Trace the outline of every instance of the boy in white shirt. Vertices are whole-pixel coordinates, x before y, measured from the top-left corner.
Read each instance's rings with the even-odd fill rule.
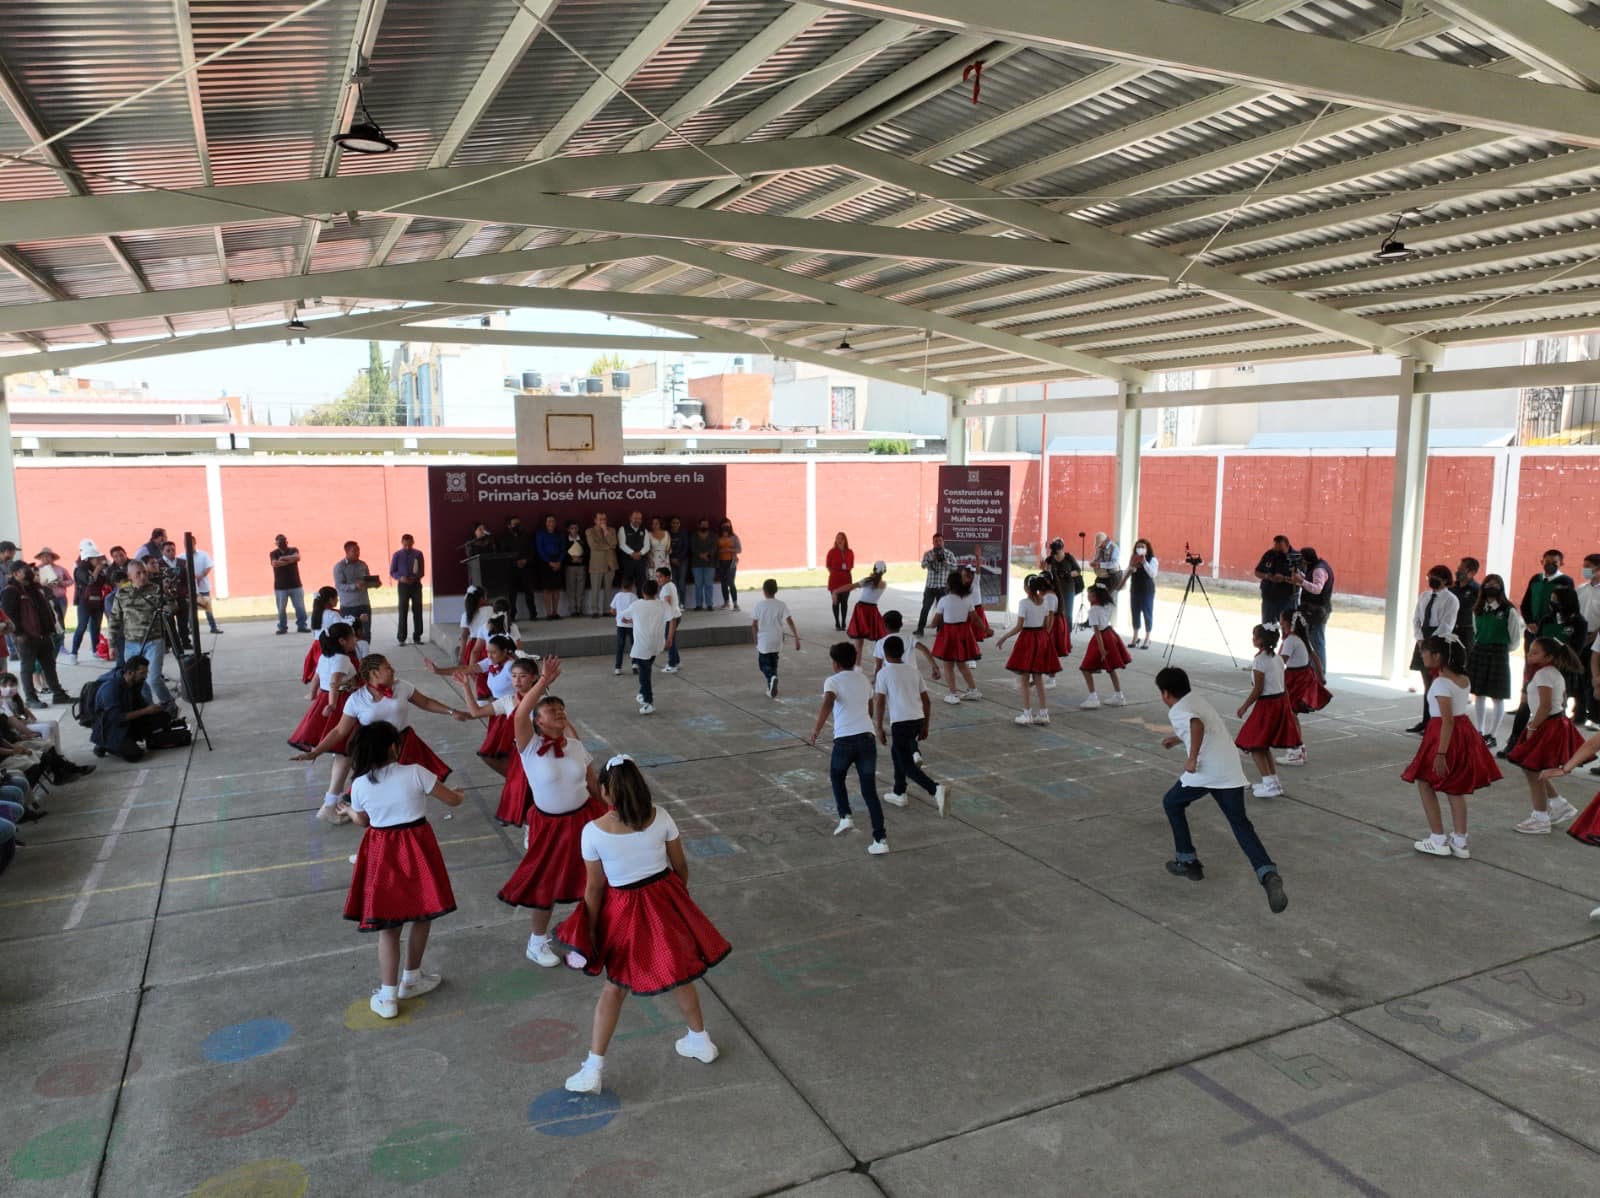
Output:
[[[668,639],[668,662],[663,672],[669,674],[678,672],[681,660],[678,645],[678,631],[682,615],[681,601],[677,587],[673,581],[671,567],[658,567],[655,572],[658,588],[658,597],[667,610],[667,617],[671,634]]]
[[[877,856],[888,852],[882,809],[876,790],[875,773],[878,746],[871,727],[872,685],[858,669],[856,647],[846,640],[833,645],[829,653],[835,671],[823,682],[823,698],[809,742],[814,746],[824,724],[832,715],[834,736],[830,766],[830,779],[840,820],[833,833],[837,836],[854,828],[845,782],[850,768],[854,765],[871,824],[873,839],[867,852]],[[775,591],[777,585],[769,579],[767,584]]]
[[[776,580],[769,578],[762,583],[763,598],[752,608],[752,629],[758,655],[758,665],[766,681],[767,692],[770,698],[776,698],[778,685],[778,663],[783,637],[783,631],[785,624],[793,635],[796,652],[800,651],[800,639],[797,628],[786,605],[775,598],[778,588]]]
[[[923,787],[932,797],[940,818],[945,815],[947,795],[944,785],[936,783],[921,769],[917,743],[928,736],[931,707],[926,684],[915,666],[903,661],[905,639],[891,634],[882,641],[886,662],[877,672],[874,682],[874,721],[879,743],[890,746],[894,773],[894,787],[884,800],[900,808],[908,806],[906,787],[908,778]]]
[[[654,712],[651,673],[654,658],[672,641],[672,632],[668,624],[668,608],[658,599],[658,585],[652,577],[644,580],[642,592],[619,616],[619,621],[625,621],[632,630],[631,654],[634,672],[638,675],[639,691],[636,698],[641,716]]]
[[[611,597],[610,606],[615,616],[616,632],[616,643],[613,675],[620,676],[624,653],[628,646],[632,636],[630,623],[625,619],[625,614],[635,601],[636,597],[633,592],[631,578],[625,571],[621,578],[619,590]]]
[[[938,660],[934,658],[926,646],[912,638],[902,636],[903,617],[899,610],[890,610],[881,614],[888,634],[876,642],[873,651],[873,665],[874,675],[886,660],[885,645],[890,636],[899,636],[928,662],[931,668],[932,681],[940,681],[942,677]],[[914,659],[911,663],[915,668],[916,663]]]
[[[1281,878],[1246,814],[1244,792],[1246,778],[1234,745],[1219,714],[1208,702],[1193,693],[1186,671],[1169,666],[1158,672],[1155,682],[1168,709],[1174,733],[1162,740],[1162,746],[1169,749],[1181,744],[1188,750],[1184,772],[1163,798],[1163,807],[1173,831],[1176,858],[1165,865],[1169,873],[1195,881],[1203,880],[1203,870],[1191,838],[1185,808],[1209,792],[1222,810],[1238,843],[1253,866],[1274,914],[1281,913],[1288,905]]]

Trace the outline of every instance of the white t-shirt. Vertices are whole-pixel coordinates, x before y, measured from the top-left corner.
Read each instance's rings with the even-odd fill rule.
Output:
[[[469,639],[487,639],[487,623],[495,614],[491,604],[485,602],[469,617],[464,611],[460,619],[460,627],[468,630]]]
[[[879,662],[887,661],[884,646],[891,635],[901,638],[903,649],[903,659],[909,658],[914,654],[916,642],[910,635],[903,632],[892,632],[876,641],[873,652],[874,659]]]
[[[520,754],[526,776],[536,805],[547,814],[560,815],[576,811],[588,801],[587,771],[592,758],[580,740],[567,736],[562,746],[562,756],[557,756],[553,748],[541,756],[537,751],[544,740],[535,728],[535,734]]]
[[[1306,645],[1298,635],[1291,634],[1283,639],[1280,645],[1279,654],[1287,668],[1299,668],[1311,665],[1309,654]]]
[[[402,730],[410,726],[411,698],[416,689],[412,684],[397,679],[392,688],[392,697],[376,696],[368,686],[362,686],[352,693],[344,708],[344,715],[355,718],[362,726],[378,722],[386,722]]]
[[[1090,631],[1111,629],[1113,620],[1113,609],[1108,605],[1095,605],[1091,604],[1087,610],[1086,622]]]
[[[935,609],[939,614],[944,624],[957,625],[966,623],[976,602],[976,595],[958,596],[952,593],[948,593],[938,599]]]
[[[1051,612],[1051,607],[1048,601],[1054,599],[1053,595],[1045,596],[1045,601],[1037,603],[1026,597],[1019,605],[1019,615],[1024,629],[1043,629]]]
[[[331,694],[333,690],[333,676],[340,672],[348,678],[356,675],[356,667],[352,665],[348,656],[343,653],[337,653],[332,656],[323,656],[319,658],[316,668],[316,676],[320,689]]]
[[[1265,698],[1285,693],[1285,662],[1274,653],[1257,653],[1253,659],[1252,668],[1263,675],[1263,684],[1260,697]]]
[[[886,586],[881,584],[874,586],[863,582],[858,589],[858,602],[877,605],[886,591]]]
[[[353,810],[366,813],[372,826],[381,828],[411,823],[425,816],[427,798],[432,792],[437,782],[436,776],[420,765],[392,763],[353,781],[350,804]]]
[[[666,844],[679,838],[679,831],[672,817],[658,806],[651,822],[645,829],[623,833],[611,833],[598,828],[594,821],[586,824],[580,836],[580,852],[584,861],[600,861],[610,886],[625,886],[660,873],[669,868]]]
[[[320,626],[317,631],[322,632],[327,630],[337,624],[350,624],[343,612],[332,608],[326,608],[322,614]]]
[[[519,697],[513,692],[501,697],[492,698],[489,705],[495,715],[509,716],[513,715],[519,703]]]
[[[1469,710],[1470,693],[1468,687],[1458,685],[1441,674],[1430,684],[1427,694],[1427,704],[1429,715],[1435,717],[1440,716],[1439,698],[1445,697],[1450,700],[1452,707],[1452,717],[1466,715]]]
[[[1543,687],[1549,688],[1551,697],[1550,715],[1563,715],[1566,696],[1566,682],[1561,672],[1552,665],[1547,664],[1535,672],[1525,688],[1530,712],[1536,712],[1539,705],[1539,689]]]
[[[875,694],[887,697],[887,717],[890,724],[914,720],[920,721],[923,717],[921,696],[928,691],[926,684],[915,666],[902,662],[887,662],[877,673],[874,683]]]
[[[197,547],[194,552],[194,573],[196,581],[196,590],[198,594],[207,595],[211,594],[211,578],[208,572],[214,568],[214,562],[210,555]]]
[[[658,598],[668,610],[668,619],[676,620],[682,617],[682,609],[677,589],[674,583],[667,582],[659,586]]]
[[[1191,692],[1168,709],[1174,734],[1181,740],[1186,751],[1190,748],[1191,719],[1201,720],[1204,732],[1195,771],[1182,774],[1179,782],[1185,786],[1209,789],[1226,789],[1243,787],[1247,780],[1231,737],[1219,714],[1207,701]]]
[[[832,717],[835,740],[864,733],[870,734],[873,729],[868,708],[873,686],[859,670],[833,672],[823,682],[823,693],[834,695]]]
[[[513,693],[514,681],[511,669],[511,659],[504,660],[498,668],[486,656],[478,664],[486,679],[491,698],[499,698]]]
[[[755,604],[751,612],[752,619],[756,627],[756,645],[758,653],[775,653],[781,650],[785,625],[789,618],[789,610],[784,602],[778,599],[764,597]]]
[[[629,628],[623,617],[636,600],[635,594],[628,591],[619,591],[611,597],[610,606],[615,615],[615,621],[618,628]]]
[[[638,660],[646,660],[654,657],[664,649],[666,621],[669,617],[667,608],[659,599],[639,598],[626,611],[625,616],[632,623],[632,640],[631,657]]]

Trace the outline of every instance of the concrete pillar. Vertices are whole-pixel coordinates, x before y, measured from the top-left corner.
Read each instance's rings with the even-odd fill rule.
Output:
[[[7,539],[21,545],[20,522],[9,410],[5,395],[5,377],[0,374],[0,539]]]
[[[1380,668],[1391,677],[1400,678],[1408,670],[1414,639],[1411,616],[1419,586],[1419,566],[1427,467],[1427,449],[1431,398],[1426,390],[1428,366],[1406,358],[1399,379],[1389,559],[1381,664]]]
[[[968,396],[964,393],[955,390],[947,398],[947,464],[965,466],[968,462],[967,419],[959,412],[959,406]]]
[[[1141,389],[1136,385],[1122,382],[1119,387],[1119,400],[1117,416],[1115,481],[1116,495],[1114,536],[1126,560],[1138,536],[1140,467],[1141,463],[1140,424],[1142,413],[1135,405]]]

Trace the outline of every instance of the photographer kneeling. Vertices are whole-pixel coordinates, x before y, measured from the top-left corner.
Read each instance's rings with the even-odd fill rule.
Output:
[[[167,747],[157,743],[161,734],[174,723],[174,709],[156,700],[147,685],[150,675],[150,664],[143,656],[134,655],[126,658],[120,667],[103,676],[95,696],[94,718],[90,736],[97,758],[112,752],[130,762],[137,762],[145,756],[147,749]]]

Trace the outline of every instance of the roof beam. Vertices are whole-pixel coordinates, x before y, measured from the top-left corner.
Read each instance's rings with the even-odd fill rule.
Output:
[[[1589,92],[1600,91],[1600,34],[1553,5],[1539,0],[1429,0],[1430,8],[1454,17],[1460,24],[1485,36],[1488,41],[1501,45],[1523,61],[1550,76]]]
[[[209,153],[209,143],[205,122],[188,0],[172,0],[172,6],[185,90],[190,113],[192,131],[203,184],[207,187],[212,186],[214,181]],[[213,226],[211,231],[220,280],[225,282],[229,276],[225,242],[220,226]]]
[[[1278,90],[1337,103],[1362,105],[1465,126],[1600,147],[1600,96],[1520,79],[1499,77],[1454,65],[1153,0],[994,0],[977,7],[968,0],[817,0],[825,6],[970,34],[977,33],[1038,48],[1144,63],[1187,74]]]

